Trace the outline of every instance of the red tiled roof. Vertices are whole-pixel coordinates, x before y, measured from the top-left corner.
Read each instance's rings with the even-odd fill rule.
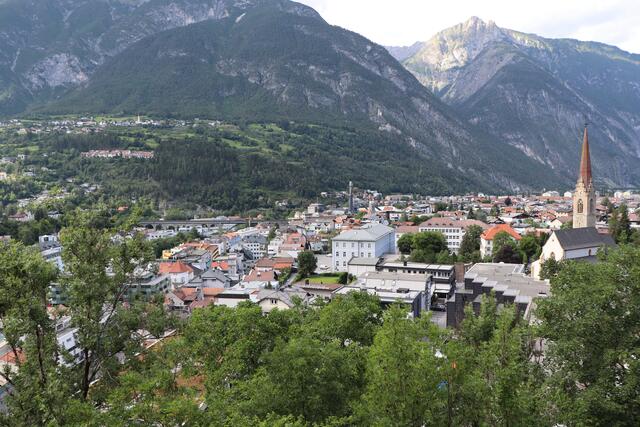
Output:
[[[216,269],[217,268],[223,271],[229,271],[230,269],[228,262],[224,261],[214,261],[216,262],[212,262],[211,267],[212,269]]]
[[[482,239],[487,240],[493,240],[497,234],[501,232],[505,232],[512,236],[516,240],[520,240],[521,236],[511,227],[507,224],[499,224],[487,230],[481,235]]]
[[[186,264],[181,262],[161,262],[159,268],[159,272],[162,274],[175,274],[193,272],[193,268]]]

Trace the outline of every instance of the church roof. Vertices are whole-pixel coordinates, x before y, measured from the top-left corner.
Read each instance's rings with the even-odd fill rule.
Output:
[[[554,232],[561,246],[565,250],[570,250],[590,248],[605,246],[616,246],[615,242],[611,236],[607,234],[599,234],[596,228],[590,227],[588,228],[582,228],[559,230]]]
[[[580,178],[585,185],[588,185],[592,180],[592,172],[591,165],[589,144],[588,139],[588,131],[585,125],[581,158],[580,173]]]

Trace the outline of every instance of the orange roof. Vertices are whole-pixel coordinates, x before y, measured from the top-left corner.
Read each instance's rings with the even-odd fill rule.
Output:
[[[212,297],[216,296],[221,293],[226,289],[222,288],[202,288],[203,296],[206,297]]]
[[[16,364],[17,361],[16,356],[13,352],[14,351],[9,351],[0,357],[0,361],[9,364]],[[26,357],[22,350],[17,349],[17,353],[18,359],[20,363],[24,362],[26,359]]]
[[[193,269],[188,265],[181,262],[161,262],[159,268],[159,272],[162,274],[175,274],[193,272]]]
[[[281,270],[289,268],[292,268],[293,264],[293,262],[276,262],[273,267],[274,270]]]
[[[520,240],[521,236],[511,227],[507,224],[499,224],[487,230],[481,235],[482,239],[490,241],[494,239],[497,234],[501,232],[506,232],[516,240]]]
[[[220,270],[225,271],[229,271],[230,269],[228,262],[224,261],[214,261],[216,262],[212,262],[211,267],[213,269],[219,268]]]

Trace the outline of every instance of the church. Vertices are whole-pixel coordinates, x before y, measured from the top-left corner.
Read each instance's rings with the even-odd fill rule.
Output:
[[[560,230],[554,231],[544,246],[539,260],[532,263],[531,272],[533,277],[539,278],[542,263],[551,258],[558,260],[571,260],[593,262],[597,261],[596,254],[601,248],[616,246],[613,238],[608,234],[600,234],[596,228],[596,202],[597,202],[593,180],[587,127],[585,125],[581,155],[580,168],[575,191],[573,195],[573,221],[571,229]]]

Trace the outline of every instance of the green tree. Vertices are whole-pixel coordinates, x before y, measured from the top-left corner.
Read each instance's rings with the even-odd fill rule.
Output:
[[[413,234],[409,233],[405,233],[398,239],[397,244],[399,250],[401,254],[410,254],[412,249],[413,249]]]
[[[437,386],[443,379],[438,370],[441,360],[435,357],[441,342],[437,328],[426,319],[415,321],[407,318],[405,309],[399,306],[394,306],[385,312],[383,325],[376,335],[368,356],[366,374],[367,384],[360,410],[363,425],[413,426],[442,425],[444,420],[444,396]]]
[[[548,384],[546,388],[550,411],[555,419],[555,424],[576,425],[610,425],[631,426],[640,424],[640,343],[637,331],[640,320],[640,249],[624,246],[602,255],[599,264],[568,262],[551,281],[551,297],[540,300],[536,315],[542,322],[540,331],[547,344],[544,367],[549,374]]]
[[[304,251],[299,254],[297,259],[298,263],[298,269],[300,274],[304,277],[312,275],[315,271],[317,267],[317,259],[313,252],[309,251]]]
[[[471,206],[467,214],[467,219],[476,219],[476,215],[474,210]]]
[[[344,347],[335,341],[324,342],[307,336],[300,336],[287,341],[279,341],[272,352],[267,355],[264,364],[248,384],[248,394],[251,403],[244,409],[250,413],[263,417],[270,413],[275,413],[282,416],[290,415],[302,417],[309,422],[321,422],[331,416],[343,417],[349,414],[351,403],[359,396],[364,382],[362,349],[356,344]]]
[[[512,244],[506,244],[500,247],[498,251],[493,254],[493,262],[498,263],[502,262],[507,263],[519,264],[523,262],[523,258],[521,253],[516,250]]]
[[[480,237],[483,232],[482,226],[474,225],[470,225],[467,229],[461,243],[459,253],[463,260],[470,262],[479,262],[480,254]]]
[[[492,250],[494,254],[500,251],[501,248],[507,245],[511,246],[511,248],[515,250],[517,248],[517,244],[514,238],[508,233],[504,231],[501,231],[494,236],[493,242],[493,246]]]
[[[528,260],[532,260],[536,258],[540,255],[541,248],[539,244],[538,239],[533,235],[530,234],[523,236],[519,243],[519,248],[521,253],[526,256]]]
[[[379,298],[370,294],[361,292],[352,292],[346,295],[340,295],[331,303],[322,308],[312,322],[306,325],[306,331],[311,335],[324,341],[337,340],[342,346],[347,346],[354,342],[366,347],[370,346],[382,320],[382,310]]]
[[[625,204],[621,204],[617,209],[613,209],[609,217],[609,232],[617,243],[628,243],[631,237],[631,230],[628,212],[628,208]]]
[[[43,259],[38,252],[19,243],[0,244],[0,319],[8,346],[16,364],[16,369],[10,369],[8,364],[1,367],[0,374],[8,388],[7,399],[10,425],[64,425],[68,420],[68,399],[71,394],[71,388],[67,380],[69,372],[66,366],[58,366],[58,356],[63,357],[69,356],[58,347],[55,330],[55,318],[51,318],[47,310],[47,298],[49,287],[56,277],[56,269]]]
[[[558,275],[564,265],[564,261],[558,261],[554,258],[550,258],[541,263],[540,278],[548,280],[552,279]]]
[[[427,231],[414,234],[413,237],[413,250],[418,250],[426,252],[426,253],[435,255],[443,251],[447,251],[448,249],[445,237],[442,233],[433,231]]]
[[[562,230],[571,229],[573,228],[573,222],[571,221],[567,221],[561,225],[561,228]]]
[[[78,329],[76,340],[82,358],[78,372],[79,394],[83,401],[88,397],[90,384],[100,376],[105,379],[119,369],[118,355],[122,353],[137,352],[142,338],[135,332],[143,328],[141,313],[138,305],[126,306],[124,302],[129,288],[135,277],[134,273],[137,268],[144,267],[152,257],[151,250],[140,235],[130,239],[119,238],[115,233],[107,229],[99,229],[92,226],[95,218],[92,214],[78,214],[73,224],[60,232],[60,239],[64,248],[62,256],[65,266],[65,273],[61,278],[62,289],[66,296],[72,326]]]

